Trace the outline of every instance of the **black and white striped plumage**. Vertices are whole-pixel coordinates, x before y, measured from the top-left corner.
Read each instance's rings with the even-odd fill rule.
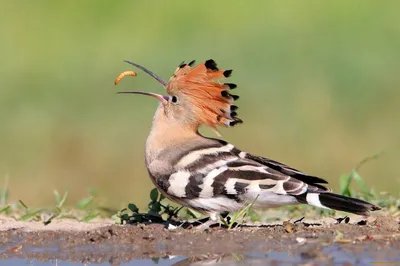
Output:
[[[330,208],[367,216],[369,211],[380,209],[376,206],[361,200],[342,196],[331,193],[329,189],[319,184],[327,182],[323,179],[308,175],[281,163],[262,157],[255,156],[240,150],[222,140],[203,138],[202,141],[193,144],[190,150],[183,150],[177,153],[175,148],[169,152],[165,150],[163,155],[156,160],[155,169],[152,169],[152,163],[148,164],[149,173],[157,187],[170,199],[201,212],[213,215],[221,213],[237,211],[253,201],[258,196],[254,206],[256,208],[278,207],[283,205],[303,203],[323,208]],[[161,176],[157,170],[162,164],[164,171]]]

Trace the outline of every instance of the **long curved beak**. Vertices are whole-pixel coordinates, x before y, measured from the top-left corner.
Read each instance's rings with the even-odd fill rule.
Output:
[[[164,104],[168,102],[168,99],[162,95],[154,93],[149,92],[135,91],[121,91],[117,93],[120,94],[138,94],[145,95],[153,97],[157,99]]]
[[[146,73],[153,77],[154,78],[166,88],[168,84],[167,82],[166,82],[160,77],[151,71],[144,67],[140,65],[130,61],[126,60],[123,61],[134,66],[142,70]]]

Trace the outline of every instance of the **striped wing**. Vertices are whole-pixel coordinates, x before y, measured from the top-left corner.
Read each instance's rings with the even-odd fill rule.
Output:
[[[215,140],[219,145],[208,148],[204,148],[193,150],[189,153],[185,154],[176,164],[176,172],[171,175],[169,179],[170,185],[168,189],[168,194],[181,198],[193,199],[198,198],[210,198],[224,196],[238,201],[246,199],[248,195],[252,196],[266,192],[281,195],[301,195],[308,191],[317,192],[326,192],[330,190],[316,183],[327,183],[326,181],[317,177],[310,176],[278,162],[261,157],[257,157],[241,151],[237,149],[232,145],[220,140]]]

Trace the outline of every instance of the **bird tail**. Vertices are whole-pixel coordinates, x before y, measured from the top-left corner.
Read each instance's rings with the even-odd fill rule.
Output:
[[[301,203],[303,203],[318,207],[332,209],[362,215],[368,216],[370,211],[380,210],[381,208],[373,204],[366,201],[350,197],[348,197],[328,192],[316,193],[307,192],[301,195],[296,196],[297,200]]]

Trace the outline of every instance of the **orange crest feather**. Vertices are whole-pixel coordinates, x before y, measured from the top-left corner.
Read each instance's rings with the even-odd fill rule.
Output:
[[[242,123],[242,120],[237,117],[236,111],[238,107],[232,103],[239,98],[239,96],[230,94],[230,90],[236,88],[236,85],[231,83],[223,83],[218,80],[231,76],[232,70],[219,70],[214,60],[210,59],[203,63],[192,68],[194,61],[187,64],[181,63],[169,81],[166,87],[168,94],[172,95],[176,94],[185,96],[185,100],[188,100],[193,106],[194,111],[198,114],[199,124],[206,124],[214,128],[221,126],[227,127],[236,125],[238,123]]]

